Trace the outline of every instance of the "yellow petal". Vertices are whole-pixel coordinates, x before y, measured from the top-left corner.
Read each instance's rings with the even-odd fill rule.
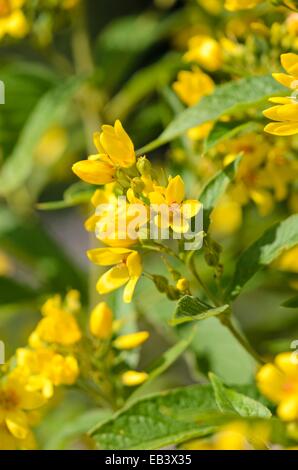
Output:
[[[177,233],[186,233],[189,229],[190,225],[189,224],[182,215],[181,211],[180,213],[175,213],[173,217],[173,220],[170,225],[173,231]]]
[[[278,368],[284,372],[287,376],[294,378],[298,381],[298,368],[297,357],[295,353],[291,352],[285,352],[287,353],[282,353],[278,355],[275,359],[275,362]]]
[[[200,210],[202,206],[202,205],[199,201],[195,200],[185,200],[182,205],[182,212],[183,216],[187,219],[189,219],[197,215]]]
[[[279,136],[287,136],[294,135],[298,133],[298,122],[286,122],[282,123],[271,123],[265,126],[264,131],[271,134]]]
[[[7,427],[11,433],[12,435],[18,439],[25,439],[29,431],[26,417],[25,413],[22,412],[18,410],[19,411],[12,411],[8,413],[6,418],[5,421]]]
[[[176,177],[170,179],[169,183],[166,190],[166,200],[169,205],[175,203],[179,204],[183,201],[185,194],[184,182],[180,176],[181,175],[177,175]]]
[[[124,248],[110,247],[112,248],[102,248],[94,249],[87,251],[87,255],[91,262],[98,265],[103,266],[107,266],[120,263],[125,258],[134,251]]]
[[[134,146],[130,138],[124,129],[120,121],[118,119],[115,123],[114,127],[107,125],[102,126],[102,132],[100,136],[100,143],[115,165],[123,167],[129,167],[135,163],[135,157]]]
[[[97,290],[100,294],[105,294],[117,289],[122,286],[129,281],[129,276],[127,266],[124,264],[120,264],[115,266],[102,275],[99,279],[96,286]]]
[[[298,76],[298,55],[293,53],[287,53],[281,55],[281,63],[284,69],[290,74],[296,76]]]
[[[293,99],[290,97],[273,97],[269,99],[270,102],[278,104],[291,104],[293,103]]]
[[[123,302],[126,303],[130,303],[132,300],[136,285],[139,279],[139,277],[135,277],[137,276],[130,278],[125,287],[123,293]]]
[[[288,75],[283,73],[273,73],[272,75],[274,79],[283,85],[289,88],[291,88],[296,85],[295,84],[294,82],[296,81],[294,77],[292,75]]]
[[[127,267],[128,271],[130,277],[140,277],[142,273],[142,264],[140,255],[136,252],[132,252],[132,253],[128,255],[126,262]]]
[[[284,389],[285,377],[281,372],[275,365],[268,363],[261,368],[257,374],[256,378],[259,388],[264,395],[274,402],[279,403],[284,397],[285,393]]]
[[[298,397],[294,395],[292,395],[283,400],[282,401],[279,405],[277,411],[278,416],[283,420],[286,421],[294,421],[298,419]]]
[[[120,336],[115,340],[113,344],[117,349],[124,350],[128,350],[133,349],[138,347],[146,341],[149,337],[149,333],[146,331],[140,331],[142,332],[133,333],[125,335]]]
[[[100,185],[112,182],[115,178],[115,170],[112,166],[105,162],[98,160],[85,160],[77,162],[73,165],[72,170],[79,178],[88,183],[92,184],[96,184]]]

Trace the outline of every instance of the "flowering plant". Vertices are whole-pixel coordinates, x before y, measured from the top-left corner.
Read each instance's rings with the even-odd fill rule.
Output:
[[[1,332],[0,405],[0,449],[158,449],[174,444],[178,449],[206,450],[296,449],[298,440],[297,276],[298,270],[298,158],[298,6],[296,1],[186,0],[180,3],[155,0],[148,11],[113,19],[113,8],[86,5],[85,0],[37,1],[0,0],[0,47],[7,57],[0,59],[0,78],[5,87],[5,100],[0,117],[0,314]],[[97,15],[105,20],[96,40],[91,19]],[[23,60],[15,61],[15,50],[19,50]]]

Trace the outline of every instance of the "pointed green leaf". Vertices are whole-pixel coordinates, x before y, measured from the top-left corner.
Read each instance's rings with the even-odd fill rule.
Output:
[[[209,376],[214,392],[216,402],[221,412],[229,414],[230,413],[242,416],[243,417],[250,417],[269,418],[271,417],[271,413],[269,409],[259,402],[247,396],[237,392],[234,390],[226,387],[218,377],[214,374],[210,372]]]
[[[234,276],[228,291],[229,297],[234,298],[238,296],[243,287],[255,273],[263,267],[271,264],[284,251],[298,244],[298,214],[295,214],[271,227],[255,242],[245,251],[241,255],[237,262]]]
[[[200,321],[212,317],[217,316],[228,310],[229,306],[228,304],[215,308],[203,302],[198,298],[189,295],[185,295],[179,300],[175,311],[174,316],[170,323],[173,326],[188,322],[195,321]]]
[[[191,128],[195,127],[208,121],[216,120],[224,115],[231,115],[238,111],[244,110],[250,107],[258,105],[264,102],[270,97],[277,94],[285,95],[285,88],[276,82],[270,75],[244,78],[217,86],[213,94],[205,97],[196,105],[185,110],[176,117],[159,137],[154,141],[140,150],[140,153],[148,152],[178,137]]]

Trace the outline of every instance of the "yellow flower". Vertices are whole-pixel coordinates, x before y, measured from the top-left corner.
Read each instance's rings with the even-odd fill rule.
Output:
[[[148,218],[148,210],[142,201],[135,197],[131,187],[127,192],[127,199],[117,199],[113,191],[113,184],[109,184],[105,189],[96,191],[92,198],[92,205],[97,208],[96,212],[86,221],[85,226],[88,231],[95,231],[96,236],[99,240],[107,245],[114,247],[129,247],[137,243],[140,227],[146,223]]]
[[[96,209],[99,205],[103,204],[112,205],[116,205],[117,201],[116,195],[114,193],[114,183],[110,183],[105,185],[103,189],[97,189],[92,196],[91,201],[92,206]],[[99,220],[100,220],[101,216],[96,214],[96,213],[89,217],[85,223],[85,227],[87,231],[91,232],[95,231],[96,225]]]
[[[72,168],[74,173],[80,178],[87,183],[99,185],[113,182],[116,178],[116,172],[117,168],[127,168],[133,165],[136,159],[135,155],[134,146],[130,138],[124,129],[120,121],[118,119],[114,126],[106,125],[102,126],[102,132],[96,132],[94,135],[94,142],[99,154],[89,156],[87,160],[76,162]]]
[[[125,372],[122,376],[122,383],[127,386],[136,386],[141,384],[147,380],[148,379],[148,375],[146,372],[142,372],[134,371],[131,371],[133,370]]]
[[[74,384],[79,374],[79,369],[77,361],[75,357],[71,355],[63,356],[50,349],[44,347],[34,350],[23,348],[19,348],[16,353],[17,365],[17,370],[25,376],[27,382],[26,389],[33,391],[40,391],[44,397],[48,399],[53,396],[54,390],[54,386],[65,385],[70,385]]]
[[[227,236],[232,234],[240,228],[242,221],[242,208],[238,201],[233,199],[228,195],[224,195],[221,199],[212,212],[210,217],[211,221],[211,228],[212,232],[218,234],[222,236]]]
[[[241,10],[250,9],[255,7],[263,1],[264,0],[226,0],[225,3],[225,7],[227,10],[234,11]]]
[[[293,91],[293,95],[290,97],[274,97],[269,100],[277,105],[264,111],[264,115],[268,118],[278,122],[268,124],[264,130],[271,134],[282,136],[286,136],[293,135],[298,133],[298,103],[297,99],[298,87],[298,55],[293,53],[281,54],[281,64],[288,74],[282,73],[274,73],[273,76],[276,80]]]
[[[215,86],[213,81],[208,75],[204,73],[198,68],[193,68],[193,71],[180,71],[178,75],[178,80],[172,84],[174,90],[180,98],[186,105],[191,106],[199,102],[203,96],[211,94],[213,91]]]
[[[274,262],[273,266],[282,271],[289,272],[298,273],[298,245],[288,250],[281,254],[281,256]]]
[[[94,263],[101,266],[108,266],[115,265],[100,277],[97,283],[97,289],[100,294],[105,294],[117,289],[126,284],[123,295],[123,299],[125,303],[130,303],[137,283],[142,273],[142,265],[140,256],[136,251],[124,248],[116,248],[100,248],[87,251],[87,254],[90,260]]]
[[[210,439],[196,439],[183,444],[183,449],[190,450],[252,450],[256,449],[259,450],[266,449],[270,434],[270,429],[265,423],[251,423],[251,424],[239,421],[235,421],[223,426],[218,433],[217,433]]]
[[[222,54],[221,48],[219,44],[216,40],[209,36],[203,35],[193,36],[189,41],[188,46],[188,52],[184,55],[184,59],[188,62],[195,62],[210,71],[216,71],[221,67],[223,59]]]
[[[0,448],[5,445],[2,441],[1,436],[5,442],[12,447],[14,440],[10,438],[10,435],[17,440],[26,440],[30,435],[29,421],[27,412],[41,407],[45,402],[45,401],[41,394],[35,391],[28,390],[21,374],[20,375],[16,369],[4,378],[0,384]]]
[[[185,233],[189,230],[190,224],[188,220],[195,216],[199,211],[201,207],[201,203],[196,200],[184,200],[185,194],[185,190],[184,183],[181,177],[178,174],[175,178],[170,178],[167,188],[158,188],[149,194],[149,198],[151,203],[157,206],[160,206],[162,210],[155,217],[155,221],[156,225],[164,229],[171,227],[174,232],[181,233]],[[168,209],[165,211],[162,209],[164,208]]]
[[[122,350],[128,350],[133,349],[138,347],[146,341],[149,337],[149,333],[146,331],[140,331],[142,332],[133,333],[125,335],[119,336],[113,343],[116,348]]]
[[[71,311],[68,310],[67,305],[63,306],[60,295],[57,295],[52,298],[48,299],[42,308],[42,313],[44,317],[38,324],[32,335],[31,342],[29,337],[29,343],[33,348],[37,339],[50,343],[55,343],[67,346],[71,345],[77,342],[81,339],[81,332],[77,322]],[[68,298],[73,300],[74,290],[71,297]]]
[[[272,401],[278,405],[277,413],[280,418],[285,421],[293,421],[298,419],[298,362],[296,353],[292,352],[279,354],[275,359],[274,363],[269,363],[263,366],[259,371],[256,378],[258,386],[261,392]]]
[[[109,307],[106,302],[100,302],[92,311],[90,316],[89,323],[89,327],[91,334],[99,339],[103,340],[108,339],[111,335],[113,328],[113,315],[112,311]]]
[[[29,29],[27,21],[25,16],[21,9],[25,2],[25,0],[0,0],[0,39],[7,34],[15,38],[22,38],[27,34]]]

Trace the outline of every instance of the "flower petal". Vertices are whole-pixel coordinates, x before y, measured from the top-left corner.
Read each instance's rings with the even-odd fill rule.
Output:
[[[175,177],[170,179],[169,183],[166,190],[166,200],[169,205],[176,203],[180,204],[183,200],[185,196],[185,190],[184,183],[179,174]]]
[[[87,255],[90,261],[98,265],[103,266],[107,266],[120,263],[124,258],[132,252],[132,250],[124,248],[113,247],[111,248],[100,248],[94,249],[87,251]]]
[[[94,160],[84,160],[78,162],[73,165],[72,170],[79,178],[88,183],[93,184],[106,184],[114,181],[115,177],[115,170],[112,166],[107,163],[100,160]]]
[[[99,279],[96,286],[97,290],[100,294],[105,294],[117,289],[122,286],[129,281],[129,275],[127,267],[125,264],[120,264],[115,266],[102,275]]]

